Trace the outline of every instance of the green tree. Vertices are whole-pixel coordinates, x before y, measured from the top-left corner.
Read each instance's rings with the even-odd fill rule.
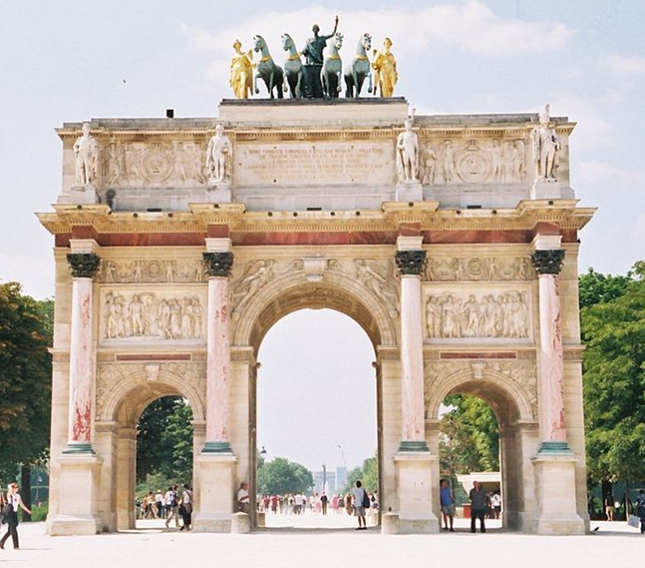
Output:
[[[580,308],[583,309],[599,303],[611,301],[623,295],[628,285],[632,280],[632,271],[626,276],[618,276],[606,275],[597,272],[591,267],[586,274],[579,277],[579,298]]]
[[[345,493],[350,492],[355,486],[356,480],[361,480],[363,487],[369,492],[374,492],[378,490],[378,461],[376,453],[374,456],[364,460],[361,467],[357,467],[349,471],[345,485],[342,490]]]
[[[19,472],[18,463],[28,466],[45,461],[50,441],[51,387],[52,367],[48,348],[52,345],[53,325],[53,302],[49,300],[41,302],[22,294],[20,284],[11,282],[0,286],[0,475],[5,479],[17,476]]]
[[[309,491],[313,486],[313,474],[306,468],[302,465],[288,460],[284,458],[276,458],[268,462],[264,462],[258,469],[257,474],[257,480],[258,492],[265,495],[275,495],[301,492],[303,493]]]
[[[164,478],[181,483],[189,482],[192,478],[193,446],[192,409],[185,399],[178,397],[163,397],[150,404],[143,412],[138,424],[137,449],[137,482],[142,484],[149,476],[159,475]]]
[[[496,416],[488,404],[476,396],[464,395],[453,395],[446,398],[444,404],[450,408],[441,418],[440,429],[440,454],[442,475],[449,477],[458,474],[465,474],[474,471],[499,471],[499,428]]]
[[[626,283],[616,284],[616,277],[595,278],[600,283],[610,282],[612,293],[605,294],[603,288],[592,301],[581,308],[581,327],[583,341],[587,347],[583,354],[583,375],[588,474],[593,481],[606,481],[645,479],[645,262],[638,262],[628,275]]]

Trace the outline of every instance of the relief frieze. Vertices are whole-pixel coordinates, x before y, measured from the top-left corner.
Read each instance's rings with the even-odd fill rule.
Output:
[[[501,257],[433,257],[429,252],[423,277],[427,281],[503,281],[532,280],[535,276],[528,257],[517,257],[513,258]]]
[[[106,284],[117,283],[177,283],[202,282],[206,281],[204,265],[202,259],[188,260],[143,260],[119,261],[106,259],[101,261],[100,269],[96,278],[97,282]]]

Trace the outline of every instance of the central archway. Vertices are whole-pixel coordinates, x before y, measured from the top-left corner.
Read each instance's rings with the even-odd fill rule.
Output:
[[[382,391],[379,351],[383,346],[394,347],[397,341],[396,320],[381,299],[354,279],[338,273],[326,272],[323,281],[308,281],[304,275],[279,279],[266,286],[249,302],[239,318],[233,336],[235,345],[246,345],[251,347],[255,357],[258,357],[263,340],[271,328],[279,321],[294,312],[305,309],[319,310],[328,309],[344,314],[356,322],[368,337],[373,349],[369,364],[374,364],[376,377],[376,417],[377,447],[379,478],[382,478],[383,466]],[[257,469],[257,373],[252,371],[249,375],[249,453],[248,458],[251,495],[255,497],[257,487],[255,477]],[[379,481],[379,493],[383,495],[384,485]]]

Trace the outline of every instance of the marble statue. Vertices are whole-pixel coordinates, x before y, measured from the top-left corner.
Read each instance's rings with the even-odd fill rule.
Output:
[[[561,148],[561,142],[555,130],[551,125],[549,111],[551,106],[547,104],[543,113],[540,113],[540,125],[532,130],[531,134],[531,138],[533,150],[533,158],[536,170],[536,178],[555,181],[556,179],[556,172],[558,164],[557,155]]]
[[[219,123],[216,127],[216,134],[210,139],[207,150],[206,157],[206,165],[210,177],[209,181],[214,182],[225,182],[230,180],[231,171],[232,155],[233,151],[231,141],[227,136],[223,134],[223,126]]]
[[[324,59],[324,61],[321,78],[322,80],[323,93],[326,98],[337,98],[341,89],[342,61],[339,52],[342,46],[343,40],[343,35],[337,32],[330,43],[328,52]]]
[[[82,134],[76,141],[73,147],[76,159],[76,185],[93,185],[96,179],[98,150],[98,144],[96,140],[90,133],[90,123],[83,123],[82,128]]]
[[[328,35],[319,35],[320,27],[316,23],[312,28],[314,36],[308,39],[302,53],[305,57],[304,75],[305,85],[304,94],[305,98],[323,98],[323,93],[321,79],[321,72],[324,61],[323,56],[323,51],[326,46],[327,39],[331,38],[337,33],[339,19],[336,15],[334,29],[332,33]]]
[[[373,89],[371,67],[367,54],[371,47],[371,37],[367,32],[360,37],[356,52],[351,62],[344,72],[344,76],[346,87],[346,98],[359,98],[365,79],[368,79],[368,93],[371,93]]]
[[[423,183],[431,185],[434,184],[437,157],[433,146],[429,144],[423,153],[424,162],[424,166]]]
[[[237,99],[247,99],[252,92],[253,82],[253,73],[252,50],[249,50],[248,53],[243,53],[241,49],[241,42],[237,39],[233,45],[235,52],[235,56],[231,59],[230,74],[230,78],[229,82]]]
[[[256,67],[256,71],[254,81],[254,92],[259,95],[259,90],[257,83],[259,78],[264,81],[269,94],[270,98],[274,99],[274,89],[276,90],[277,98],[283,99],[283,69],[274,63],[273,59],[269,52],[266,42],[262,36],[256,35],[253,39],[254,46],[253,51],[261,53],[261,58]]]
[[[284,50],[289,52],[289,56],[284,65],[284,79],[285,83],[284,88],[285,93],[289,88],[291,98],[303,98],[303,77],[304,75],[302,62],[296,48],[293,40],[289,34],[285,33],[281,37]]]
[[[419,148],[418,135],[412,129],[412,118],[405,119],[405,130],[397,137],[397,167],[400,182],[409,181],[418,181],[419,159]]]
[[[454,148],[453,148],[451,140],[444,140],[443,157],[443,169],[444,179],[445,183],[452,183],[457,181],[457,176],[455,166]]]
[[[374,50],[375,58],[372,67],[375,71],[376,75],[376,84],[379,92],[381,97],[392,97],[393,95],[395,86],[398,80],[398,75],[396,65],[396,60],[394,56],[390,51],[392,44],[391,39],[386,37],[384,41],[384,47],[383,51]]]

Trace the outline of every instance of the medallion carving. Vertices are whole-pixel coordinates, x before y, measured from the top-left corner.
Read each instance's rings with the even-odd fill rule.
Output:
[[[160,260],[140,260],[128,261],[102,260],[99,273],[96,280],[101,283],[178,283],[205,282],[205,269],[202,260],[174,260],[162,259]]]
[[[204,299],[198,293],[186,294],[158,294],[145,291],[119,293],[111,291],[104,291],[101,313],[101,336],[103,340],[139,341],[202,340],[205,335],[204,324]]]
[[[486,141],[470,140],[463,143],[455,140],[427,141],[421,146],[421,180],[424,185],[470,184],[517,184],[526,182],[526,146],[524,140],[519,139],[511,140],[494,139]]]
[[[531,313],[527,291],[511,290],[501,293],[484,293],[480,291],[471,293],[458,293],[444,292],[440,294],[432,294],[427,297],[425,306],[426,318],[426,336],[430,338],[455,339],[462,338],[529,338],[531,333]]]
[[[429,256],[424,273],[424,279],[428,281],[498,281],[531,280],[534,276],[528,257],[517,257],[513,258],[501,257],[445,257],[447,258]]]

